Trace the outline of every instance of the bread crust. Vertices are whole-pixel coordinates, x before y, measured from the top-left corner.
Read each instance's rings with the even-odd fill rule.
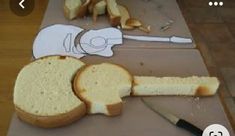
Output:
[[[64,16],[68,19],[72,20],[76,18],[77,16],[77,15],[73,17],[72,16],[71,18],[69,13],[71,12],[70,9],[65,6],[65,5],[65,0],[63,5],[64,5],[63,7],[64,11]],[[76,11],[78,12],[73,14],[78,14],[79,10],[79,7],[77,7],[75,11]]]
[[[83,97],[81,92],[86,90],[82,90],[79,85],[79,84],[76,83],[80,80],[80,74],[87,68],[91,66],[92,65],[86,65],[82,67],[77,71],[77,73],[75,75],[73,82],[73,90],[76,96],[78,97],[86,104],[87,110],[86,109],[87,113],[89,113],[90,115],[91,111],[91,107],[92,103],[88,100]]]
[[[84,4],[83,3],[79,9],[77,16],[81,18],[85,16],[86,15],[88,10],[88,6],[91,2],[91,0],[86,0]]]
[[[113,104],[111,104],[106,106],[109,114],[109,116],[115,116],[120,115],[122,111],[123,103],[121,102]]]
[[[127,30],[132,30],[135,28],[132,26],[126,25],[127,19],[125,23],[126,24],[122,24],[122,16],[121,11],[120,13],[121,17],[120,18],[120,24],[122,29]],[[120,7],[124,8],[128,13],[129,18],[131,18],[129,8],[128,10],[127,6],[120,4],[118,4],[118,8],[120,12],[120,8]]]
[[[207,88],[208,87],[203,86],[199,86],[196,91],[195,94],[195,96],[210,96],[214,94]]]
[[[116,26],[120,25],[121,16],[113,15],[111,10],[110,9],[109,5],[107,0],[106,0],[107,6],[107,8],[109,19],[111,26],[115,27]]]
[[[70,123],[74,122],[82,117],[86,114],[86,107],[84,103],[80,103],[82,104],[72,110],[68,112],[63,114],[59,114],[54,116],[42,116],[34,115],[25,111],[21,109],[15,105],[15,110],[17,115],[21,120],[33,125],[45,128],[50,128],[59,127],[70,124]]]
[[[109,15],[109,19],[111,26],[115,27],[116,26],[120,25],[120,23],[121,17],[119,16],[115,16]]]
[[[73,86],[75,93],[86,105],[87,109],[87,113],[91,114],[91,108],[92,102],[83,97],[82,94],[83,90],[80,88],[79,84],[77,84],[80,79],[80,77],[81,73],[87,69],[88,68],[92,66],[93,65],[86,65],[84,66],[77,71],[77,74],[76,74],[74,79]],[[123,103],[121,102],[118,103],[105,105],[108,112],[107,116],[117,116],[117,115],[121,114],[122,109],[123,105]],[[123,67],[119,65],[115,64],[108,63],[108,64],[117,66],[117,67],[121,68],[126,71],[130,78],[130,79],[131,84],[133,80],[133,76],[128,72],[130,71],[127,70]]]

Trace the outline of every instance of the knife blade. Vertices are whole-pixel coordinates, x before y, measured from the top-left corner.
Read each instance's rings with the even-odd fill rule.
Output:
[[[144,98],[141,98],[141,101],[150,109],[164,118],[174,125],[178,127],[186,130],[190,132],[196,136],[202,136],[203,131],[199,128],[187,121],[178,117],[171,113],[160,107],[157,107],[157,109],[155,105],[155,108],[151,103],[147,102]]]

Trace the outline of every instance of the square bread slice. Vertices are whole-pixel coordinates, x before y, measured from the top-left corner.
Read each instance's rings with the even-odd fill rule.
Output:
[[[219,80],[215,77],[199,77],[195,76],[182,78],[180,77],[158,77],[138,76],[134,76],[132,95],[137,96],[141,96],[162,95],[175,95],[196,96],[207,96],[214,95],[216,92],[219,86]]]
[[[86,109],[85,105],[74,93],[72,89],[72,81],[75,74],[78,69],[85,65],[79,60],[75,58],[62,56],[51,56],[49,57],[45,57],[32,62],[24,67],[19,73],[16,80],[15,84],[13,97],[16,113],[19,118],[24,121],[31,124],[42,127],[49,128],[62,126],[71,123],[80,118],[86,113]]]
[[[122,67],[118,65],[107,63],[101,63],[103,64],[92,65],[86,66],[79,70],[75,78],[74,83],[74,88],[75,92],[79,97],[82,100],[86,103],[87,107],[88,113],[92,114],[99,113],[111,116],[119,115],[121,113],[122,107],[122,102],[121,98],[125,96],[129,96],[131,91],[132,85],[132,77],[129,72]]]

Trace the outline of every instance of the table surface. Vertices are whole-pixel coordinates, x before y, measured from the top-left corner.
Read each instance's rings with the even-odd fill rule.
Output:
[[[7,133],[9,125],[14,109],[12,102],[12,94],[15,80],[18,73],[21,68],[30,61],[32,54],[31,52],[32,44],[34,38],[39,29],[48,0],[36,0],[35,8],[33,12],[29,16],[23,17],[19,17],[13,14],[9,8],[9,0],[0,0],[0,52],[1,56],[0,61],[0,91],[0,132],[0,136],[5,136]]]
[[[14,108],[12,102],[12,93],[15,79],[18,73],[22,66],[26,64],[30,61],[32,44],[34,38],[39,29],[47,4],[48,0],[36,0],[36,5],[33,13],[28,16],[24,17],[19,17],[15,15],[10,11],[9,6],[9,0],[0,0],[0,12],[1,10],[0,19],[0,54],[1,52],[0,65],[1,70],[0,73],[0,107],[0,135],[6,135],[10,121]],[[211,74],[217,76],[222,76],[218,72],[217,68],[212,61],[211,57],[208,53],[208,49],[204,46],[200,46],[201,43],[196,40],[196,42],[204,58],[208,68]],[[225,108],[228,112],[229,117],[231,122],[235,120],[233,116],[229,110],[231,105],[234,106],[231,102],[228,94],[225,87],[223,87],[223,81],[222,86],[220,91],[221,99]]]

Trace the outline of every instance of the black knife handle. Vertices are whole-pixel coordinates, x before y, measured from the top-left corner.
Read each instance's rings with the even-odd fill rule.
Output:
[[[176,127],[177,126],[184,129],[189,131],[195,135],[196,136],[202,136],[203,132],[202,130],[190,123],[185,120],[181,119],[176,123]]]

